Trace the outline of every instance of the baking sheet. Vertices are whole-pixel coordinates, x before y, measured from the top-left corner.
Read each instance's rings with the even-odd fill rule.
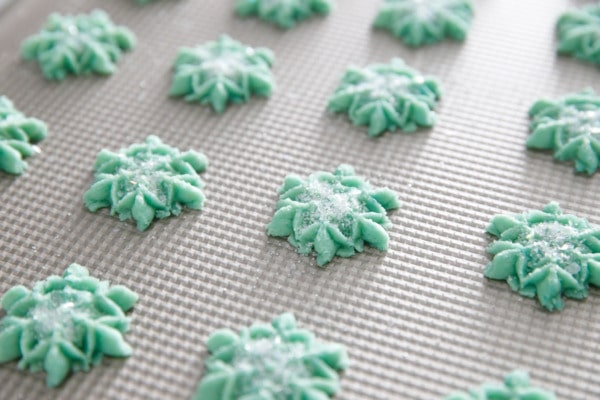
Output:
[[[346,344],[353,363],[343,377],[340,399],[435,399],[485,381],[496,381],[515,367],[530,369],[535,384],[555,390],[560,399],[600,399],[600,290],[592,289],[586,302],[567,301],[563,313],[548,314],[536,302],[513,294],[505,283],[485,281],[481,271],[489,259],[484,250],[491,240],[483,231],[492,214],[538,208],[555,199],[566,210],[600,224],[598,176],[574,176],[571,165],[554,163],[550,154],[525,151],[528,107],[534,100],[592,87],[599,91],[597,67],[555,56],[554,21],[568,7],[594,2],[557,0],[477,0],[476,16],[467,41],[411,50],[388,34],[370,29],[380,1],[340,0],[330,17],[313,19],[286,33],[253,19],[241,20],[232,15],[232,0],[163,0],[141,7],[129,0],[18,0],[0,15],[0,92],[10,97],[23,112],[47,121],[51,135],[39,145],[43,153],[27,160],[31,169],[21,177],[0,176],[0,294],[15,284],[29,285],[76,262],[88,266],[95,276],[129,286],[141,295],[127,339],[135,350],[131,359],[107,359],[88,373],[75,374],[60,389],[46,389],[43,376],[17,371],[15,362],[0,366],[0,399],[187,399],[203,374],[204,341],[212,330],[224,327],[236,329],[290,310],[322,339]],[[276,191],[287,173],[306,175],[316,170],[332,170],[340,163],[349,163],[375,184],[397,190],[404,206],[392,214],[391,246],[386,254],[371,249],[351,259],[337,259],[324,270],[316,267],[314,258],[298,256],[286,241],[264,235],[277,198]],[[205,152],[212,163],[204,176],[208,200],[204,210],[157,222],[144,234],[102,211],[92,215],[83,208],[82,195],[92,182],[92,164],[101,148],[119,149],[154,133],[173,146]],[[436,128],[409,135],[391,134],[372,140],[341,116],[332,116],[323,111],[346,66],[382,62],[398,56],[423,72],[438,76],[445,88]],[[251,45],[270,47],[276,54],[277,91],[269,101],[255,99],[246,105],[230,107],[223,115],[167,97],[171,64],[179,47],[211,41],[224,32]],[[19,60],[18,47],[25,37],[38,31],[50,12],[83,13],[95,8],[105,9],[117,23],[130,27],[138,36],[139,46],[120,61],[118,73],[107,79],[97,77],[71,78],[60,84],[44,81],[36,65]]]

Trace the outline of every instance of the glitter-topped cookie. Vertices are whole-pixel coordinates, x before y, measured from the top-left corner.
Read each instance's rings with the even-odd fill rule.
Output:
[[[337,344],[322,343],[309,331],[297,328],[296,321],[292,314],[286,313],[275,318],[271,324],[255,324],[237,334],[230,330],[221,330],[212,334],[206,344],[211,355],[206,362],[206,373],[199,385],[193,400],[233,400],[237,399],[268,400],[293,400],[297,399],[312,400],[325,400],[336,394],[340,388],[338,371],[346,369],[348,364],[348,357],[344,347]]]
[[[578,59],[596,64],[600,64],[600,4],[595,4],[566,12],[560,17],[557,24],[557,28],[559,40],[558,52],[562,54],[571,55]]]
[[[344,75],[340,84],[329,101],[328,109],[333,112],[344,112],[348,114],[352,122],[356,125],[368,125],[370,136],[378,136],[387,131],[393,131],[399,129],[405,132],[413,132],[419,127],[430,127],[435,124],[436,116],[434,110],[441,95],[441,89],[436,79],[424,76],[417,71],[407,66],[402,59],[395,58],[388,64],[373,64],[364,68],[350,67]]]
[[[96,10],[89,14],[73,15],[67,15],[51,14],[40,33],[26,39],[22,46],[22,55],[27,60],[37,60],[44,76],[48,79],[61,80],[68,74],[79,75],[93,73],[106,75],[111,74],[116,70],[116,63],[122,56],[123,52],[132,49],[136,41],[135,37],[129,29],[121,26],[116,26],[105,12]]]
[[[307,255],[313,252],[317,253],[317,265],[323,266],[331,261],[335,256],[348,257],[363,251],[365,243],[383,251],[388,249],[389,236],[386,230],[392,226],[387,216],[387,210],[397,209],[400,205],[396,193],[386,188],[374,188],[363,178],[355,175],[353,167],[342,165],[333,173],[317,172],[304,179],[295,175],[288,175],[279,191],[280,196],[274,217],[268,227],[268,235],[287,238],[290,243],[297,248],[300,254]]]
[[[504,382],[496,384],[492,383],[483,385],[478,388],[471,389],[466,393],[457,393],[449,396],[444,400],[556,400],[556,396],[550,391],[544,389],[531,386],[529,375],[526,371],[516,370],[506,375]]]
[[[470,27],[473,16],[473,3],[469,0],[384,0],[374,23],[375,27],[388,30],[395,36],[404,41],[409,46],[420,46],[438,42],[446,38],[457,40],[464,40]]]
[[[104,355],[114,357],[127,357],[132,353],[132,349],[125,341],[122,335],[128,331],[130,319],[124,315],[136,304],[138,296],[126,287],[118,285],[110,286],[108,281],[102,281],[90,276],[86,268],[72,263],[61,276],[50,276],[45,280],[36,283],[31,291],[23,286],[14,287],[4,294],[0,300],[0,304],[7,314],[0,321],[0,363],[20,359],[18,369],[28,369],[32,372],[47,371],[46,380],[49,387],[60,385],[71,371],[87,371],[93,365],[98,364]]]
[[[27,164],[22,158],[33,155],[36,151],[36,147],[31,145],[44,139],[47,135],[47,128],[45,123],[35,118],[27,117],[15,108],[12,102],[6,96],[0,96],[0,170],[12,174],[18,175],[23,173],[27,169]]]
[[[198,174],[206,170],[208,162],[204,155],[193,151],[182,153],[177,149],[164,144],[155,136],[149,136],[146,141],[115,152],[104,150],[98,154],[95,164],[95,182],[84,196],[84,203],[92,213],[101,208],[110,207],[111,216],[117,214],[121,220],[135,219],[139,231],[145,230],[155,218],[161,219],[173,215],[179,215],[184,207],[198,210],[202,209],[205,198],[202,190],[204,183]]]
[[[563,310],[563,296],[575,299],[587,298],[589,285],[600,286],[600,229],[589,224],[587,220],[568,214],[563,214],[558,204],[550,203],[540,211],[535,210],[515,215],[496,215],[492,220],[486,231],[499,239],[488,246],[488,252],[493,255],[493,260],[485,267],[484,274],[489,279],[506,280],[511,288],[524,296],[537,298],[548,311]]]
[[[274,78],[271,72],[271,66],[274,61],[274,55],[269,49],[248,47],[224,35],[217,40],[194,48],[181,48],[174,64],[174,71],[172,83],[169,94],[173,96],[184,96],[186,101],[211,105],[216,112],[220,113],[224,111],[228,103],[244,103],[253,95],[269,97],[274,87]]]
[[[600,97],[595,94],[593,90],[589,89],[580,93],[571,94],[556,100],[540,100],[531,107],[529,114],[532,118],[531,129],[532,133],[527,142],[527,147],[531,149],[553,150],[555,159],[562,161],[569,161],[574,160],[576,171],[591,174],[597,170],[600,160]]]
[[[261,19],[273,23],[281,28],[288,29],[294,27],[297,23],[314,15],[326,15],[331,11],[333,4],[331,0],[236,0],[235,10],[238,15],[243,16],[257,16]]]

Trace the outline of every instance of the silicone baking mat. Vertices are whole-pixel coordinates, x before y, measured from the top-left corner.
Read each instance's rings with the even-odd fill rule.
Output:
[[[301,325],[314,331],[322,339],[346,344],[352,363],[343,377],[339,399],[437,399],[454,390],[501,379],[512,368],[530,369],[535,384],[555,390],[560,399],[600,399],[600,291],[593,288],[587,301],[567,301],[564,312],[549,314],[535,301],[516,296],[504,282],[488,282],[481,273],[489,258],[484,250],[491,240],[484,230],[493,213],[518,213],[557,200],[565,210],[599,223],[600,177],[574,176],[572,165],[554,163],[550,154],[527,151],[523,146],[528,133],[527,110],[533,101],[591,87],[599,90],[597,67],[555,56],[554,22],[566,8],[593,2],[557,0],[477,0],[476,16],[467,41],[411,50],[387,33],[371,30],[379,0],[340,0],[330,17],[313,19],[286,33],[256,20],[235,18],[230,0],[164,0],[142,7],[129,0],[17,1],[0,13],[0,92],[10,97],[23,112],[47,121],[51,135],[39,145],[43,153],[27,160],[31,168],[21,177],[0,176],[0,294],[15,284],[27,285],[63,271],[73,261],[87,266],[95,276],[128,286],[140,294],[128,340],[135,354],[127,360],[107,359],[88,373],[75,374],[60,389],[46,390],[43,375],[18,372],[15,362],[0,366],[0,399],[188,399],[202,375],[207,352],[203,342],[212,330],[224,327],[236,329],[287,311],[294,312]],[[325,269],[318,269],[314,258],[299,256],[286,241],[265,236],[284,175],[334,169],[339,163],[349,163],[378,186],[387,186],[399,192],[404,207],[392,213],[391,247],[386,254],[371,249],[351,259],[337,259]],[[143,234],[104,211],[93,214],[83,208],[82,195],[92,182],[92,164],[100,148],[116,150],[156,133],[168,144],[205,153],[212,163],[204,176],[208,200],[204,210],[157,222]],[[373,140],[342,117],[325,113],[326,102],[347,66],[387,61],[400,56],[410,65],[441,80],[444,90],[437,127],[414,134],[388,134]],[[270,100],[253,99],[248,105],[230,107],[223,115],[167,97],[172,62],[179,47],[211,41],[224,32],[253,46],[266,46],[275,51],[278,89]],[[38,31],[50,12],[76,13],[104,8],[117,23],[131,27],[140,41],[136,49],[124,57],[112,78],[70,78],[61,83],[44,81],[36,64],[21,62],[18,49],[23,38]]]

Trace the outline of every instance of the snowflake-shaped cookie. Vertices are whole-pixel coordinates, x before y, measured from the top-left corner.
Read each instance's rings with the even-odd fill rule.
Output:
[[[558,53],[572,55],[578,59],[584,60],[596,64],[600,64],[600,5],[596,4],[569,11],[563,14],[559,19],[557,25],[557,29],[559,38]]]
[[[353,167],[341,164],[334,173],[317,172],[304,179],[295,175],[288,175],[279,191],[280,196],[274,217],[268,227],[268,234],[272,236],[287,237],[290,244],[297,248],[299,253],[305,255],[316,252],[318,265],[322,266],[330,262],[336,255],[340,257],[350,257],[356,252],[362,252],[366,243],[384,252],[388,248],[389,236],[386,230],[392,226],[385,212],[400,206],[396,193],[386,188],[380,189],[371,187],[362,177],[356,176]]]
[[[12,287],[0,300],[1,307],[6,311],[6,316],[0,320],[0,363],[6,362],[20,358],[18,369],[28,369],[34,372],[45,370],[47,374],[47,385],[51,387],[59,385],[66,377],[70,371],[86,371],[93,365],[98,364],[104,355],[115,357],[127,357],[132,353],[132,349],[125,341],[122,334],[128,331],[130,319],[124,314],[134,306],[138,298],[135,293],[123,286],[109,286],[109,281],[101,281],[90,276],[86,268],[72,263],[61,276],[50,276],[44,281],[37,282],[31,290],[21,286]]]
[[[47,134],[47,128],[44,122],[37,119],[27,117],[16,109],[11,101],[6,96],[0,96],[0,170],[13,174],[22,174],[27,167],[27,163],[22,158],[30,156],[36,152],[36,147],[31,144],[43,140]]]
[[[484,274],[489,279],[506,280],[510,287],[524,296],[537,297],[542,305],[550,311],[563,309],[562,294],[569,298],[582,299],[587,297],[589,285],[600,286],[600,229],[573,215],[563,214],[558,204],[550,203],[540,211],[535,210],[519,215],[497,215],[492,219],[487,231],[499,239],[488,247],[488,252],[493,255],[493,260],[485,267]]]
[[[264,20],[275,24],[281,28],[288,29],[294,27],[297,23],[310,17],[315,14],[322,15],[326,15],[331,11],[333,4],[331,0],[236,0],[236,4],[235,9],[238,15],[243,16],[255,15]]]
[[[199,385],[193,400],[232,400],[236,399],[269,400],[288,400],[303,399],[324,400],[337,393],[340,389],[338,371],[346,369],[348,362],[347,354],[343,345],[320,343],[310,331],[297,328],[293,314],[286,313],[274,318],[272,324],[255,324],[248,328],[242,329],[239,335],[230,330],[221,330],[212,334],[207,342],[208,351],[212,354],[206,362],[206,373]]]
[[[159,219],[180,214],[184,206],[198,210],[202,209],[205,197],[202,191],[204,183],[198,174],[206,170],[208,162],[204,155],[193,151],[182,153],[177,149],[164,144],[155,136],[149,136],[143,144],[135,144],[116,153],[106,150],[100,151],[95,163],[95,182],[84,196],[84,203],[92,213],[101,208],[110,207],[112,215],[118,214],[121,220],[134,219],[137,223],[137,228],[141,231],[145,230],[155,218]]]
[[[96,10],[88,14],[62,16],[55,13],[50,15],[45,25],[40,33],[29,38],[22,44],[22,56],[28,60],[37,60],[46,79],[61,80],[69,73],[77,75],[93,73],[104,74],[112,74],[116,69],[116,63],[121,57],[123,52],[132,49],[135,44],[135,37],[129,29],[121,26],[116,26],[105,12]]]
[[[529,375],[526,371],[516,370],[506,375],[506,376],[503,384],[485,384],[478,388],[472,389],[467,393],[457,393],[449,396],[444,400],[556,400],[555,394],[542,388],[531,387]]]
[[[533,105],[529,112],[533,120],[531,124],[532,135],[527,139],[527,147],[533,149],[554,150],[554,157],[560,161],[575,160],[575,171],[591,174],[595,172],[599,166],[600,148],[600,97],[595,94],[593,90],[589,89],[580,93],[571,94],[557,100],[540,100]]]
[[[224,35],[217,40],[194,48],[181,48],[174,64],[174,73],[170,92],[170,96],[184,96],[187,101],[211,105],[215,111],[220,113],[224,111],[228,102],[241,103],[248,101],[251,95],[269,96],[274,88],[274,79],[270,69],[274,61],[274,55],[269,49],[248,47]]]
[[[350,67],[346,72],[340,84],[329,101],[328,110],[335,112],[347,112],[352,122],[356,125],[369,125],[369,136],[378,136],[387,131],[393,131],[400,129],[405,132],[413,132],[419,127],[432,127],[436,120],[434,109],[441,94],[439,84],[436,79],[422,76],[418,71],[410,68],[400,58],[395,58],[388,64],[373,64],[364,68]]]
[[[441,41],[447,37],[457,40],[464,40],[470,27],[473,16],[473,6],[471,0],[385,0],[374,23],[375,27],[391,31],[393,35],[403,40],[409,46],[420,46]]]

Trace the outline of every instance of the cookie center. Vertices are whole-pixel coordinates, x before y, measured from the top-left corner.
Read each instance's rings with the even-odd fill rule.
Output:
[[[526,244],[529,249],[529,259],[528,268],[532,270],[543,266],[552,263],[557,265],[573,275],[579,273],[581,269],[580,262],[577,258],[578,253],[587,253],[589,250],[578,236],[579,234],[578,230],[568,225],[564,225],[557,222],[545,222],[534,225],[526,238],[527,244]]]
[[[579,136],[583,134],[588,135],[593,135],[600,139],[600,109],[581,110],[574,107],[569,107],[565,109],[562,117],[565,120],[568,132],[573,137]]]
[[[310,204],[310,208],[304,214],[304,226],[307,227],[317,222],[337,225],[344,234],[348,234],[352,229],[355,214],[359,213],[363,213],[367,211],[366,206],[360,200],[361,191],[355,188],[347,187],[335,182],[324,182],[317,179],[310,179],[305,188],[304,192],[298,196],[297,200],[304,203]]]
[[[138,188],[142,188],[156,195],[163,196],[161,188],[166,177],[172,175],[172,169],[170,165],[171,158],[167,156],[155,154],[148,152],[137,153],[134,157],[128,158],[119,171],[125,178],[119,186],[120,198],[124,197],[128,193]]]
[[[236,351],[232,364],[239,375],[237,391],[237,396],[241,396],[258,393],[262,391],[268,392],[274,400],[287,400],[293,395],[294,381],[312,376],[302,360],[305,350],[303,345],[299,343],[284,343],[278,335],[272,338],[266,338],[250,341],[240,346]]]
[[[93,306],[93,297],[91,293],[87,292],[77,291],[68,287],[60,291],[54,291],[46,295],[44,299],[38,303],[35,307],[30,310],[29,316],[33,321],[33,328],[37,340],[40,341],[51,338],[55,335],[62,339],[75,343],[81,341],[85,333],[79,321],[86,320],[94,317],[97,313]]]
[[[367,81],[356,86],[356,92],[361,94],[362,99],[366,102],[375,101],[384,101],[396,105],[398,97],[405,93],[411,92],[413,85],[421,85],[425,80],[421,77],[411,78],[407,76],[400,75],[389,73],[372,73]]]

